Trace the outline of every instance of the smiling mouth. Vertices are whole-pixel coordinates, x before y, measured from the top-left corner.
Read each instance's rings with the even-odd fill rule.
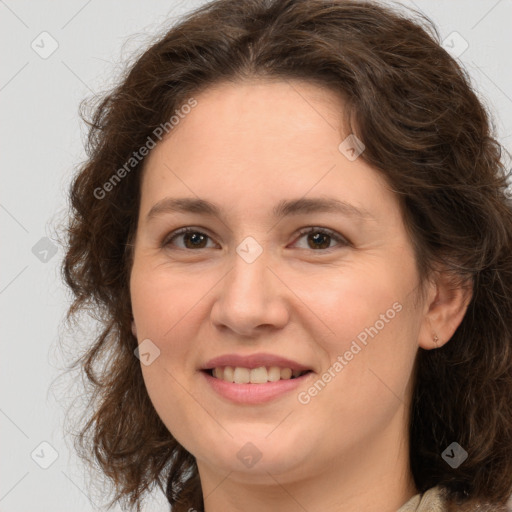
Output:
[[[271,382],[276,382],[280,380],[290,380],[298,378],[306,374],[311,373],[311,370],[293,370],[290,368],[285,368],[274,366],[267,367],[263,366],[256,368],[250,368],[226,366],[224,367],[219,367],[203,370],[207,374],[217,379],[236,384],[263,384]]]

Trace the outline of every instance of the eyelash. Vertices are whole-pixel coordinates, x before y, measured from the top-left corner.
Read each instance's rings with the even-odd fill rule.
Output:
[[[317,227],[310,227],[304,229],[299,232],[299,239],[305,235],[313,233],[318,233],[326,235],[343,246],[351,246],[350,242],[345,238],[330,229]],[[208,234],[193,227],[185,227],[174,231],[164,238],[161,244],[162,248],[168,247],[174,239],[181,235],[189,233],[198,233],[207,236],[209,240],[213,239]],[[332,250],[337,248],[339,246],[335,246],[325,249],[311,250],[315,252],[329,252]],[[178,248],[179,250],[188,251],[195,251],[207,248],[192,249],[184,248]]]

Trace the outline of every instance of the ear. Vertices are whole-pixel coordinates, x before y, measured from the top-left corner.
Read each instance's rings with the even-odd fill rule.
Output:
[[[132,332],[135,338],[137,338],[137,333],[136,326],[134,320],[132,320],[131,327]]]
[[[420,347],[428,350],[441,347],[449,341],[462,321],[472,297],[472,282],[458,283],[447,272],[437,271],[429,284],[427,296],[424,307],[424,313],[418,337],[418,343]]]

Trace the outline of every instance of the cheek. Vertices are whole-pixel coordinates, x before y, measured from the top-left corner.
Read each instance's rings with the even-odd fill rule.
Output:
[[[414,277],[411,272],[410,279],[403,279],[407,272],[406,267],[400,272],[390,272],[386,262],[376,261],[372,264],[347,265],[342,268],[309,276],[288,274],[286,282],[306,306],[300,308],[304,318],[308,318],[309,324],[325,336],[320,343],[325,346],[330,354],[339,353],[349,349],[352,341],[357,338],[362,343],[374,337],[386,337],[402,321],[404,302],[409,302],[410,283]]]
[[[190,376],[193,345],[189,341],[193,335],[189,329],[198,324],[197,311],[193,306],[199,301],[201,291],[191,287],[191,279],[176,273],[169,277],[171,272],[141,271],[134,265],[131,281],[132,308],[136,324],[139,344],[148,339],[155,344],[159,351],[158,356],[148,365],[142,364],[141,367],[146,389],[156,412],[173,436],[188,450],[195,450],[195,446],[191,442],[190,430],[195,431],[193,425],[206,421],[205,412],[200,405],[200,396],[197,401],[190,398],[195,394],[190,385]],[[200,435],[197,432],[193,439]]]
[[[150,365],[141,365],[147,390],[156,410],[169,429],[173,431],[178,430],[183,419],[176,418],[176,410],[185,415],[197,405],[190,395],[195,393],[190,381],[197,370],[195,363],[203,345],[197,332],[205,321],[204,299],[216,281],[205,277],[194,278],[189,273],[161,267],[155,269],[141,261],[134,263],[130,283],[132,306],[139,344],[148,339],[158,347],[158,355]],[[200,417],[202,411],[198,410],[191,416],[190,421],[195,421],[192,416]],[[188,425],[188,419],[183,422]]]
[[[369,411],[383,418],[392,414],[396,407],[407,400],[408,387],[417,348],[417,328],[419,321],[419,311],[412,306],[413,294],[411,284],[415,278],[414,269],[404,264],[401,271],[390,271],[390,266],[366,266],[364,270],[347,269],[335,279],[331,278],[328,287],[321,289],[309,286],[304,280],[299,295],[308,297],[308,303],[313,305],[327,336],[314,340],[323,350],[325,358],[323,372],[320,376],[321,382],[305,390],[301,402],[310,407],[313,415],[325,415],[325,410],[343,417],[360,418],[354,424],[364,424]]]
[[[195,279],[185,272],[156,268],[152,269],[140,262],[139,266],[135,264],[131,275],[130,286],[133,313],[137,327],[139,340],[147,338],[163,341],[164,338],[172,337],[175,330],[191,324],[189,316],[194,306],[208,291],[208,287],[205,281]]]
[[[191,403],[189,392],[193,392],[190,382],[197,370],[194,366],[199,348],[197,344],[198,335],[195,333],[201,324],[201,320],[198,316],[201,311],[200,298],[206,294],[208,289],[205,285],[193,286],[194,280],[184,274],[158,271],[140,273],[136,271],[132,274],[131,287],[133,312],[136,324],[139,344],[145,343],[148,338],[156,347],[155,351],[158,355],[151,365],[142,365],[142,370],[148,393],[159,415],[170,430],[175,428],[173,417],[178,409],[185,414]]]

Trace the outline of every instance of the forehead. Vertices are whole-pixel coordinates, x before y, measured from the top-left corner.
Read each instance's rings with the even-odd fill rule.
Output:
[[[194,97],[196,104],[151,152],[145,162],[141,214],[148,211],[155,203],[171,193],[182,196],[215,197],[235,208],[237,204],[243,209],[249,200],[254,207],[278,203],[284,196],[296,198],[311,193],[344,196],[340,199],[361,205],[364,194],[386,193],[381,189],[386,187],[385,181],[360,158],[350,162],[339,150],[339,145],[350,133],[342,122],[344,114],[342,97],[332,91],[311,83],[298,81],[259,81],[217,84]]]
[[[149,155],[147,167],[151,166],[151,160],[168,150],[180,157],[180,161],[192,161],[198,157],[208,164],[211,160],[236,163],[243,167],[244,162],[250,159],[263,163],[272,158],[282,166],[284,159],[297,160],[306,157],[312,161],[325,158],[325,151],[330,149],[331,154],[335,154],[342,134],[340,123],[343,106],[338,96],[329,90],[307,82],[291,81],[270,81],[259,80],[239,83],[224,82],[207,89],[193,98],[197,105],[181,118],[168,135]],[[321,153],[311,155],[311,149],[322,149]]]

